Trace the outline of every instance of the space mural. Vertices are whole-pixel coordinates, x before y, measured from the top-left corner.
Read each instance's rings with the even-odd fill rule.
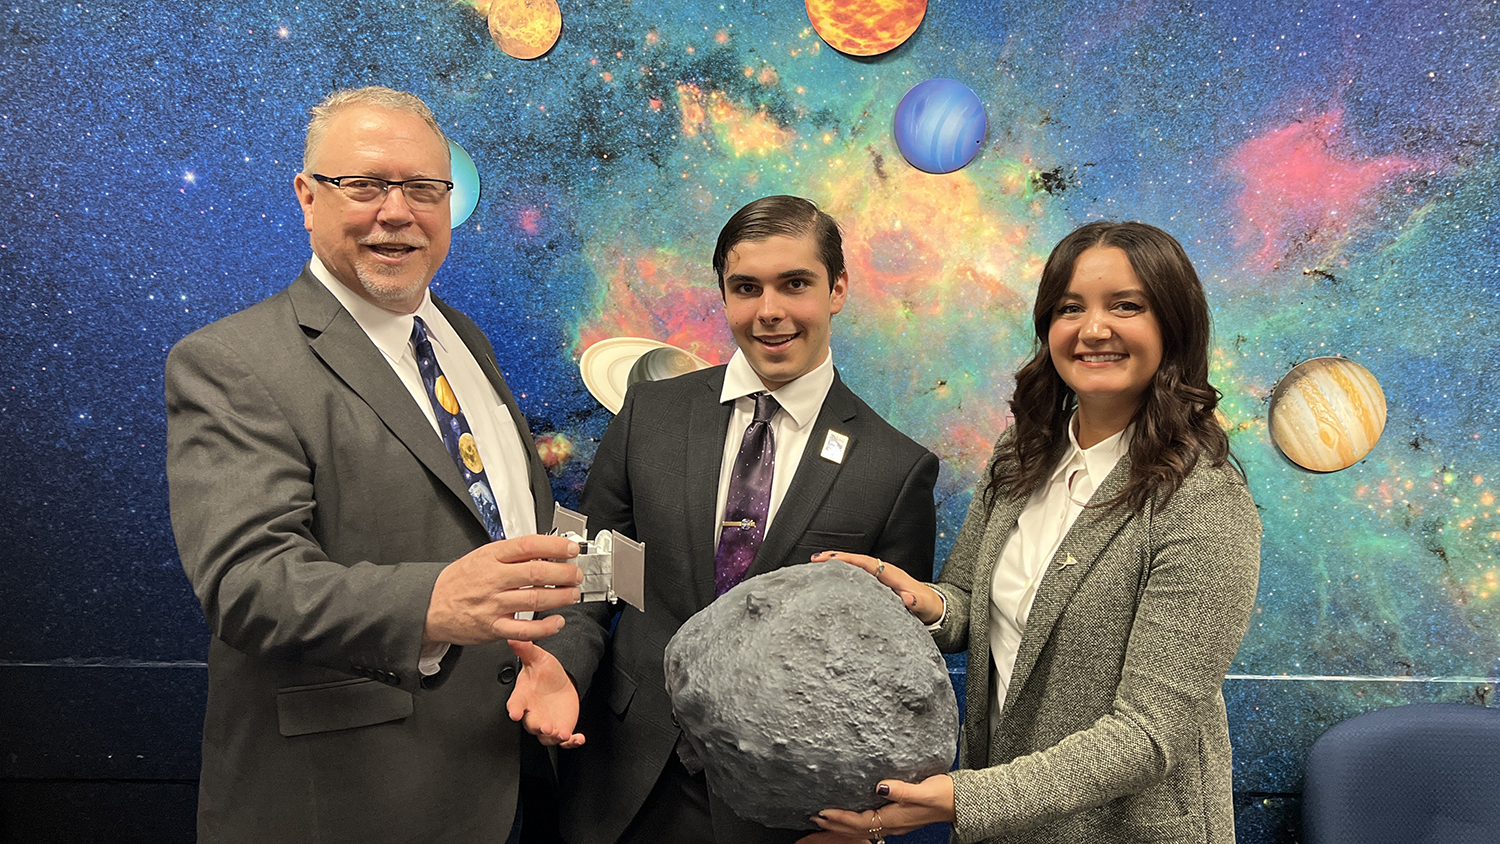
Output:
[[[871,56],[832,49],[808,16],[814,0],[561,2],[556,23],[509,19],[485,0],[44,3],[24,0],[7,5],[0,91],[0,283],[5,293],[3,448],[7,607],[0,659],[201,659],[202,622],[176,561],[166,517],[160,372],[168,347],[186,333],[276,291],[295,276],[309,251],[292,189],[308,107],[332,88],[381,83],[419,93],[474,162],[481,188],[434,289],[484,327],[537,435],[561,501],[574,502],[609,414],[583,389],[577,359],[592,343],[618,336],[652,337],[721,363],[732,351],[708,259],[719,227],[744,202],[774,192],[812,197],[844,225],[851,278],[850,304],[834,323],[834,358],[845,380],[877,410],[940,456],[941,557],[959,525],[993,440],[1006,425],[1012,373],[1032,349],[1029,307],[1047,251],[1066,232],[1089,219],[1141,219],[1182,240],[1204,279],[1215,320],[1212,378],[1224,395],[1221,411],[1265,522],[1264,565],[1254,622],[1231,672],[1244,678],[1324,678],[1329,699],[1346,694],[1335,678],[1436,679],[1489,686],[1500,671],[1500,370],[1489,353],[1500,331],[1500,5],[1470,2],[1009,2],[931,0],[908,38]],[[1275,446],[1268,414],[1274,389],[1299,362],[1344,357],[1366,370],[1387,406],[1370,452],[1341,471],[1308,471]],[[898,104],[916,85],[950,79],[975,94],[987,123],[971,162],[949,172],[924,172],[904,157],[893,132]],[[874,18],[845,27],[876,43],[892,24]],[[1312,449],[1341,435],[1313,423]]]

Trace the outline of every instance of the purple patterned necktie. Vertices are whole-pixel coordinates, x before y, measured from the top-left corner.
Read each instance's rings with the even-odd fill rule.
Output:
[[[417,364],[445,446],[463,476],[464,482],[479,511],[483,523],[492,540],[497,541],[505,538],[497,504],[487,478],[475,439],[452,390],[437,361],[423,319],[415,316],[411,339]]]
[[[770,421],[781,405],[768,393],[761,392],[753,395],[756,403],[753,420],[746,430],[730,478],[719,543],[715,559],[715,579],[716,595],[722,595],[743,579],[764,537],[766,520],[768,515],[775,459],[774,438]]]

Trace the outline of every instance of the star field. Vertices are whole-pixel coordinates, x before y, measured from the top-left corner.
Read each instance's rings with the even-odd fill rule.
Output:
[[[285,286],[309,254],[292,189],[307,108],[332,88],[384,83],[422,95],[479,167],[483,192],[434,288],[484,327],[545,449],[561,501],[574,502],[608,415],[584,391],[575,359],[590,342],[627,333],[658,338],[721,362],[733,351],[708,260],[719,226],[745,201],[776,192],[812,197],[845,225],[851,304],[834,322],[834,343],[843,378],[878,411],[942,457],[940,527],[946,552],[995,435],[1006,425],[1012,372],[1031,351],[1030,304],[1045,254],[1061,235],[1091,218],[1140,219],[1166,228],[1182,240],[1205,282],[1216,322],[1213,380],[1266,527],[1260,604],[1233,673],[1493,678],[1500,673],[1500,420],[1496,416],[1500,290],[1500,25],[1495,2],[1132,3],[1106,13],[1088,3],[932,2],[916,34],[888,55],[858,60],[825,46],[798,2],[562,3],[562,38],[543,58],[524,63],[500,52],[473,2],[41,3],[9,4],[0,95],[0,280],[9,301],[1,398],[6,605],[30,607],[6,621],[0,659],[199,659],[206,634],[176,559],[165,510],[161,365],[177,338]],[[1295,363],[1321,354],[1351,357],[1381,381],[1391,411],[1384,436],[1366,460],[1343,472],[1315,476],[1288,463],[1270,443],[1264,414],[1272,388]],[[964,82],[985,104],[990,130],[975,162],[944,177],[918,172],[902,159],[889,130],[896,102],[912,85],[939,76]]]

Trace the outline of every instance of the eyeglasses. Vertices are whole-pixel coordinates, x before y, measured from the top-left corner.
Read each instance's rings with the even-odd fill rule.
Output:
[[[328,184],[341,190],[346,197],[355,202],[366,203],[377,201],[383,202],[390,188],[397,187],[402,189],[403,196],[410,205],[423,208],[435,206],[442,202],[454,187],[454,182],[437,179],[412,179],[400,181],[391,181],[374,177],[353,175],[349,176],[329,177],[314,173],[313,178],[318,182]]]

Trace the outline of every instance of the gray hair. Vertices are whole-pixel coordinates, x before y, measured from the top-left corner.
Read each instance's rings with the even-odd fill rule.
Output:
[[[451,156],[447,138],[429,107],[418,97],[412,94],[384,87],[371,86],[355,89],[336,90],[311,109],[304,149],[303,170],[307,173],[313,152],[321,142],[333,117],[344,109],[359,106],[374,106],[412,114],[420,118],[444,143],[445,152]]]

